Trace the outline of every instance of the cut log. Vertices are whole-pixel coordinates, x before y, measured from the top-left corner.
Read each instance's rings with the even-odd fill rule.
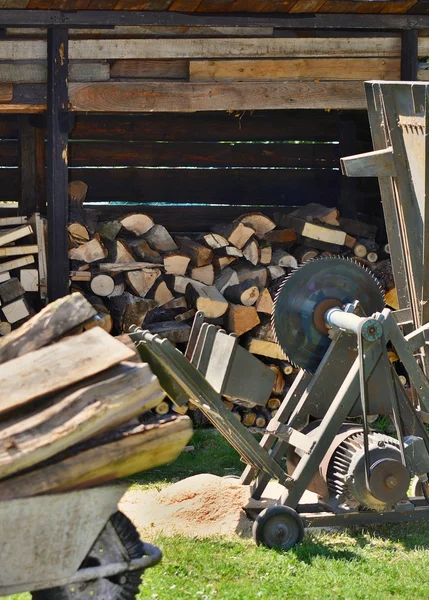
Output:
[[[182,322],[195,318],[194,317],[197,311],[193,308],[190,309],[180,314],[175,317],[175,321],[179,323]]]
[[[96,311],[86,299],[79,293],[75,293],[57,300],[49,304],[30,320],[12,333],[6,338],[0,341],[0,364],[38,349],[60,338],[70,331],[86,322],[95,315]]]
[[[10,273],[6,271],[7,272],[4,272],[0,273],[0,283],[2,283],[9,280],[11,278]]]
[[[89,233],[86,227],[82,224],[78,222],[74,222],[67,225],[69,249],[74,248],[89,241],[90,237]]]
[[[211,263],[213,259],[213,254],[212,250],[187,237],[176,237],[176,241],[179,246],[180,250],[190,257],[192,264],[197,267],[201,267],[207,265]]]
[[[280,407],[281,403],[281,401],[280,399],[275,397],[271,397],[267,402],[267,408],[271,410],[276,410]]]
[[[260,243],[260,263],[264,265],[268,265],[271,263],[272,257],[272,249],[271,245],[263,241],[261,245]]]
[[[117,264],[124,264],[137,262],[136,261],[131,249],[125,240],[118,239],[114,241],[113,245],[109,254],[109,261],[111,256],[111,261]]]
[[[19,280],[16,278],[12,278],[7,281],[0,284],[0,298],[3,303],[11,302],[24,295],[25,291]]]
[[[228,256],[223,256],[219,257],[215,257],[213,260],[213,264],[216,269],[221,270],[222,270],[237,260],[236,257]]]
[[[242,223],[238,221],[233,223],[224,224],[220,224],[216,225],[211,228],[212,231],[221,235],[229,241],[229,243],[238,248],[241,249],[251,237],[255,234],[255,230],[251,227],[247,226]]]
[[[134,296],[126,291],[123,295],[114,297],[110,299],[110,307],[117,333],[128,332],[132,325],[141,326],[148,312],[157,306],[155,301]]]
[[[161,276],[161,271],[158,269],[152,268],[154,269],[144,269],[136,271],[128,271],[126,274],[126,280],[132,291],[137,295],[144,298],[155,283],[156,279]]]
[[[103,224],[101,228],[97,232],[101,238],[113,242],[116,238],[123,225],[118,221],[111,221]]]
[[[242,417],[241,421],[245,427],[251,427],[255,425],[256,417],[256,412],[253,411],[249,409],[244,411]]]
[[[235,304],[241,304],[248,307],[253,306],[257,301],[259,297],[259,290],[253,279],[248,279],[238,284],[227,287],[224,291],[224,295],[227,300]]]
[[[269,418],[266,417],[268,416],[261,412],[258,412],[256,418],[255,423],[256,427],[263,428],[265,428],[271,416],[271,414]]]
[[[26,256],[4,262],[0,264],[0,274],[5,273],[12,270],[27,266],[35,262],[34,256],[30,255],[31,256]]]
[[[256,309],[252,306],[244,306],[231,304],[227,314],[227,328],[229,332],[233,332],[240,336],[247,332],[260,323],[260,321]]]
[[[283,351],[277,343],[253,338],[249,340],[247,347],[248,351],[253,354],[260,355],[270,358],[280,360],[285,360],[285,357]]]
[[[12,331],[12,327],[11,326],[8,322],[4,321],[0,321],[0,336],[4,336],[8,334]]]
[[[361,258],[365,258],[368,252],[368,251],[365,245],[360,243],[356,243],[353,248],[353,252],[356,257]]]
[[[186,310],[188,309],[188,305],[185,297],[181,296],[173,299],[164,305],[165,310],[166,309],[182,309],[182,308]]]
[[[191,329],[190,325],[174,321],[164,321],[160,323],[155,323],[145,324],[145,328],[153,334],[156,334],[163,338],[167,339],[173,343],[185,343],[189,340]]]
[[[155,407],[154,412],[158,415],[165,415],[169,413],[170,411],[170,406],[169,401],[165,400],[161,402]]]
[[[293,365],[288,362],[284,362],[282,366],[284,374],[287,375],[291,375],[294,371],[295,370],[293,366]]]
[[[319,255],[319,250],[314,248],[302,246],[298,246],[294,251],[294,256],[298,264],[302,264],[314,259]]]
[[[254,265],[256,266],[260,261],[261,253],[258,242],[252,237],[246,244],[243,248],[243,254],[244,258]]]
[[[273,301],[269,290],[265,288],[260,295],[256,303],[255,307],[258,312],[267,314],[271,315],[273,310]]]
[[[284,268],[280,266],[276,265],[271,265],[267,267],[270,275],[271,280],[275,280],[285,276],[286,272]]]
[[[70,260],[75,260],[90,263],[103,260],[108,256],[108,252],[102,243],[101,240],[96,233],[95,236],[91,241],[82,244],[76,248],[70,249],[68,254]]]
[[[239,217],[238,221],[246,225],[251,227],[255,232],[258,238],[263,238],[265,234],[274,229],[277,225],[270,218],[266,216],[261,213],[250,213]]]
[[[192,283],[193,280],[191,278],[180,276],[174,276],[174,280],[173,287],[174,291],[180,294],[185,294],[188,284]]]
[[[175,460],[192,435],[192,427],[190,419],[185,416],[175,416],[156,424],[138,426],[128,431],[113,432],[95,441],[99,444],[88,449],[80,448],[74,455],[48,466],[37,469],[29,473],[6,480],[0,484],[0,499],[22,498],[49,492],[60,492],[98,485],[114,479],[119,479]]]
[[[101,263],[98,267],[99,271],[102,272],[119,273],[131,271],[137,271],[143,269],[152,269],[156,267],[161,267],[164,265],[162,263],[158,264],[154,264],[146,262],[135,262],[130,261],[125,263]]]
[[[38,254],[38,245],[35,244],[33,245],[18,246],[4,247],[0,248],[0,258],[8,257],[13,256],[19,256],[33,254]]]
[[[239,258],[243,257],[243,252],[239,249],[234,246],[227,246],[216,250],[216,256],[221,256]]]
[[[174,297],[164,280],[155,283],[154,287],[156,288],[154,294],[154,300],[157,302],[158,306],[163,306],[165,305],[174,299]]]
[[[110,296],[113,292],[115,287],[115,282],[113,278],[106,274],[99,274],[92,279],[90,285],[91,289],[95,294],[99,296],[104,297]]]
[[[361,221],[340,217],[339,220],[341,229],[345,231],[348,234],[358,238],[375,239],[377,232],[377,227],[374,225],[365,223]]]
[[[15,409],[47,394],[53,393],[77,382],[105,370],[114,365],[133,356],[131,351],[100,328],[95,328],[79,335],[69,337],[52,346],[40,349],[20,357],[0,366],[0,383],[3,394],[0,400],[0,413]]]
[[[250,267],[246,265],[241,264],[234,268],[237,274],[240,283],[248,279],[252,279],[256,284],[262,288],[266,287],[268,278],[268,272],[267,268],[261,266],[257,267]]]
[[[396,310],[400,309],[399,308],[398,294],[397,293],[396,287],[393,288],[386,292],[385,297],[385,304]]]
[[[28,318],[30,315],[30,310],[28,305],[24,298],[20,298],[4,306],[2,306],[2,310],[5,317],[10,324],[18,323],[18,322]]]
[[[74,390],[67,389],[48,402],[46,407],[0,431],[0,479],[35,465],[74,445],[110,429],[118,427],[160,403],[165,395],[147,363],[122,362],[86,385]],[[11,452],[6,449],[7,441],[13,439],[15,451]]]
[[[280,395],[282,394],[285,387],[285,382],[284,377],[282,371],[279,366],[272,364],[271,363],[270,368],[275,374],[275,378],[272,390],[273,395]]]
[[[74,205],[82,206],[83,203],[86,198],[88,187],[84,182],[80,181],[73,181],[68,184],[68,192],[70,199]]]
[[[186,273],[190,260],[189,256],[183,253],[170,253],[164,257],[163,261],[166,274],[183,275]]]
[[[214,272],[214,268],[212,264],[211,264],[200,267],[196,267],[191,270],[191,279],[198,281],[207,285],[212,286],[214,283],[215,276]]]
[[[330,208],[317,203],[310,203],[301,207],[290,213],[290,215],[304,220],[310,222],[319,222],[338,227],[340,223],[338,219],[339,215],[338,209],[334,208]]]
[[[166,228],[161,225],[155,225],[145,234],[145,238],[149,244],[152,249],[161,252],[171,252],[177,250],[177,246],[173,239],[169,233]]]
[[[273,329],[272,324],[270,319],[264,318],[260,325],[254,329],[252,333],[252,337],[266,341],[276,342],[276,340]]]
[[[200,241],[205,245],[212,249],[212,250],[222,248],[228,246],[229,244],[228,240],[219,234],[213,233],[209,233],[202,236]]]
[[[142,235],[146,233],[154,226],[154,222],[152,218],[146,214],[140,213],[134,213],[126,216],[120,220],[122,227],[138,236]]]
[[[226,288],[239,283],[238,277],[236,272],[232,268],[227,267],[219,273],[215,279],[215,285],[218,290],[223,294]]]
[[[367,253],[366,259],[371,263],[376,263],[378,260],[378,254],[375,252],[372,251]]]
[[[140,363],[142,362],[141,358],[136,346],[132,340],[129,335],[124,333],[116,337],[117,340],[124,344],[134,352],[134,356],[131,358],[127,360],[127,362]],[[121,363],[121,366],[125,364],[127,363]]]
[[[296,268],[298,266],[298,262],[296,258],[287,252],[279,248],[273,252],[272,259],[272,264],[282,267],[292,269]]]
[[[281,226],[290,227],[303,237],[313,240],[313,246],[318,247],[315,242],[319,241],[338,246],[344,246],[346,241],[347,233],[336,228],[332,228],[325,225],[320,225],[314,224],[290,215],[277,213],[275,216],[277,223]]]
[[[132,249],[133,253],[141,260],[151,263],[157,264],[162,263],[162,258],[159,252],[151,247],[146,240],[137,240],[135,241],[131,241],[129,245]]]
[[[196,282],[192,281],[186,288],[186,296],[190,305],[196,308],[196,310],[204,312],[205,316],[210,319],[221,317],[225,314],[228,308],[228,302],[215,286],[206,286]]]
[[[266,233],[264,236],[264,240],[271,243],[278,244],[284,244],[293,243],[297,240],[297,235],[294,229],[277,229]]]

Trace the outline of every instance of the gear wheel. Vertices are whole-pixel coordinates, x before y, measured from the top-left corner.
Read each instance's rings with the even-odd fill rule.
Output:
[[[370,271],[351,260],[340,257],[321,257],[296,268],[282,283],[276,294],[272,316],[272,323],[274,334],[279,344],[291,363],[311,373],[315,372],[331,341],[325,323],[324,316],[329,308],[336,306],[343,306],[358,300],[366,316],[381,311],[384,307],[384,295],[379,283]]]

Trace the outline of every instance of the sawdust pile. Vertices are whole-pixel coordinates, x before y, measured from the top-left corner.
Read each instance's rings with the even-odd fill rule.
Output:
[[[129,491],[121,502],[120,508],[134,523],[144,538],[161,533],[165,535],[181,534],[189,537],[200,538],[222,535],[227,536],[239,535],[245,537],[251,537],[252,524],[242,507],[248,504],[250,497],[250,487],[241,485],[237,480],[226,479],[210,474],[202,474],[185,479],[165,488],[159,492],[153,490],[147,491]]]

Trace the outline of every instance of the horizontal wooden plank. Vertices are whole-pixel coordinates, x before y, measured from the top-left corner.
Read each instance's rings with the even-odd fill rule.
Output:
[[[0,102],[2,103],[6,103],[11,101],[13,97],[13,88],[12,84],[8,83],[1,83],[0,86]]]
[[[190,112],[212,110],[249,110],[302,108],[307,109],[364,109],[366,105],[363,82],[316,82],[289,81],[285,82],[241,82],[233,84],[223,83],[192,83],[173,82],[123,83],[69,83],[69,99],[72,110],[80,112],[141,112],[148,111],[171,112]]]
[[[273,27],[194,27],[138,26],[117,26],[111,29],[69,29],[69,35],[70,39],[79,38],[92,38],[96,37],[109,38],[128,38],[173,36],[178,37],[270,37],[273,32]],[[6,28],[6,36],[10,38],[16,37],[39,38],[46,38],[46,28]]]
[[[47,80],[47,69],[46,62],[33,62],[29,63],[23,62],[0,62],[0,83],[8,82],[19,83],[45,83]],[[110,65],[106,62],[96,62],[87,61],[83,62],[71,62],[69,65],[69,81],[81,81],[85,82],[96,81],[108,81],[110,77]]]
[[[190,81],[224,81],[306,79],[334,80],[370,80],[374,79],[395,80],[400,80],[400,58],[345,58],[331,59],[317,58],[315,59],[278,59],[199,61],[190,61]]]
[[[173,38],[155,39],[91,39],[69,40],[69,59],[81,60],[138,59],[235,58],[258,57],[353,57],[373,56],[396,57],[400,55],[400,37],[355,38],[351,37],[337,38],[238,38],[221,40],[208,38],[194,39],[177,39]],[[46,40],[28,40],[0,39],[0,60],[45,60],[47,55]]]
[[[111,65],[110,74],[110,78],[131,79],[183,79],[185,80],[189,78],[189,61],[184,59],[176,60],[117,60]]]
[[[258,143],[223,143],[151,142],[147,143],[105,142],[71,142],[69,146],[69,165],[73,167],[84,166],[191,166],[195,167],[226,166],[240,166],[255,167],[259,166],[296,167],[339,167],[339,146],[335,144]],[[2,145],[0,142],[0,164],[3,163]]]

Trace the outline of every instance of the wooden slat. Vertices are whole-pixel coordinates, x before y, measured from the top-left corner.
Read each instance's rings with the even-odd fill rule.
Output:
[[[190,61],[190,81],[224,81],[301,79],[340,80],[366,80],[375,79],[400,80],[400,58],[394,58],[356,58],[324,59],[316,59],[236,60],[220,61]]]
[[[9,83],[3,83],[1,84],[0,85],[0,101],[1,103],[5,103],[10,102],[13,98],[13,85]]]
[[[73,167],[84,166],[178,166],[184,167],[239,166],[255,167],[260,166],[319,167],[328,168],[339,167],[339,158],[338,145],[326,144],[248,143],[216,143],[134,143],[74,142],[69,145],[69,165]],[[0,163],[1,159],[1,142],[0,144]]]
[[[380,12],[384,14],[401,14],[405,13],[415,5],[417,0],[408,0],[403,2],[397,1],[399,2],[387,2],[386,5]]]
[[[8,82],[19,83],[45,83],[47,80],[47,70],[45,62],[36,63],[14,62],[4,62],[0,64],[0,83]],[[110,77],[110,65],[106,62],[95,62],[85,61],[87,62],[71,63],[69,66],[69,81],[108,81]]]
[[[364,109],[366,105],[363,82],[294,82],[253,82],[241,82],[233,84],[223,83],[202,83],[194,84],[178,82],[127,83],[95,83],[91,84],[69,83],[69,100],[72,111],[107,112],[141,112],[153,110],[164,112],[189,112],[211,110],[245,110],[298,108],[315,109]]]
[[[157,79],[188,79],[189,75],[189,61],[182,59],[176,60],[117,60],[110,66],[110,78]]]
[[[250,38],[221,40],[208,38],[202,39],[93,39],[70,40],[70,59],[81,60],[136,59],[210,58],[283,57],[305,57],[400,56],[400,38],[396,36],[379,38]],[[0,41],[0,60],[45,60],[47,52],[45,40],[17,40],[5,39]]]
[[[81,38],[121,38],[178,37],[270,37],[273,33],[273,27],[196,27],[180,26],[173,27],[163,26],[147,26],[137,25],[135,26],[119,26],[109,29],[78,28],[69,30],[70,39]],[[11,38],[15,37],[24,38],[46,38],[46,28],[6,28],[6,37]],[[245,3],[249,0],[243,0]]]

